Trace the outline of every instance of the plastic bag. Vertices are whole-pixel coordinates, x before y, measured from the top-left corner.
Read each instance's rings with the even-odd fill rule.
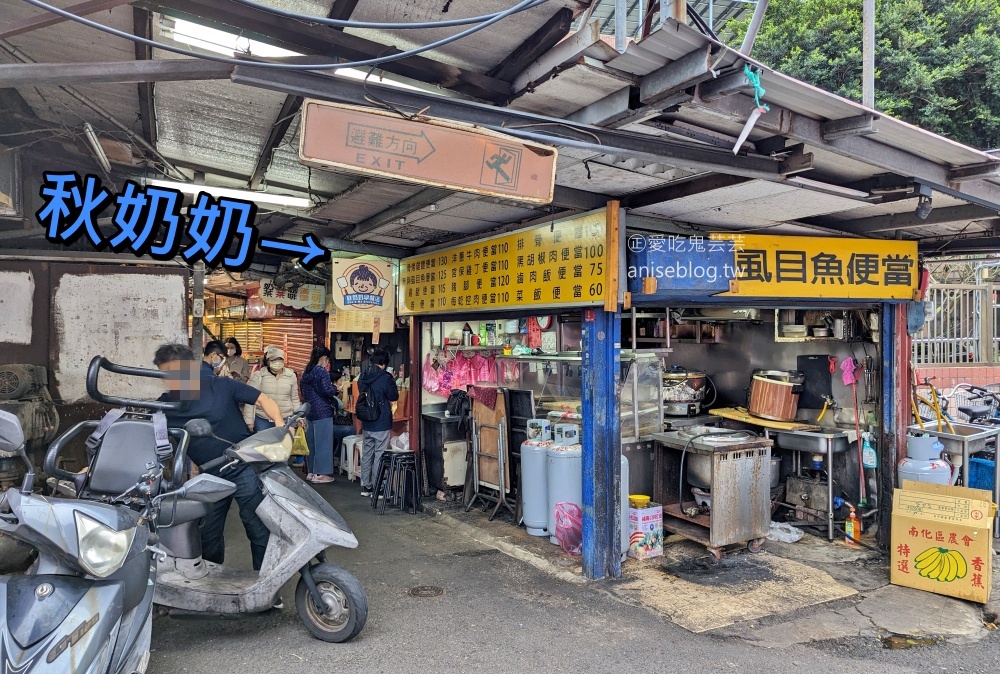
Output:
[[[409,436],[408,432],[402,432],[399,436],[395,436],[390,439],[389,445],[390,449],[400,451],[409,451]]]
[[[792,543],[796,542],[802,538],[804,534],[802,530],[786,523],[780,523],[771,521],[767,538],[773,541],[777,541],[787,543]]]
[[[555,536],[561,548],[571,555],[580,556],[582,547],[582,509],[576,504],[569,502],[561,502],[556,504],[554,512],[555,524]]]
[[[308,456],[310,452],[308,445],[304,428],[298,427],[295,432],[294,436],[293,445],[291,451],[291,456]]]
[[[432,364],[431,356],[428,352],[422,370],[422,385],[425,390],[432,394],[437,392],[439,384],[439,379],[437,371]]]

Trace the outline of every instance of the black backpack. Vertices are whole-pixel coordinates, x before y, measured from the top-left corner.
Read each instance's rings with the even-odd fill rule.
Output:
[[[459,427],[462,428],[466,427],[468,417],[471,411],[471,403],[467,392],[460,389],[454,389],[450,391],[447,403],[447,410],[450,417],[461,417]]]
[[[380,415],[381,401],[377,400],[369,385],[363,388],[359,382],[359,395],[355,407],[355,416],[363,422],[372,422],[377,421]]]

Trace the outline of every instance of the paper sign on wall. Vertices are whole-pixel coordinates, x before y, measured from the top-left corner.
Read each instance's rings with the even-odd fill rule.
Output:
[[[335,260],[331,262],[333,292],[331,296],[330,331],[355,332],[375,332],[377,318],[382,325],[393,325],[395,318],[395,286],[393,282],[393,263],[380,260]]]

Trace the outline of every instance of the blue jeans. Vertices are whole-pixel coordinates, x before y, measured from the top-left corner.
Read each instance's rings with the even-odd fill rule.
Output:
[[[275,427],[274,422],[268,419],[265,419],[255,415],[254,420],[254,433],[257,433]]]
[[[239,465],[220,473],[218,469],[209,473],[234,483],[236,487],[234,494],[214,504],[201,525],[202,555],[204,560],[220,564],[224,563],[225,551],[224,533],[227,516],[233,499],[237,501],[242,522],[250,543],[253,566],[254,570],[260,570],[269,539],[270,533],[255,511],[264,498],[259,480],[255,472],[245,465]]]
[[[306,436],[310,451],[306,459],[307,469],[309,473],[320,475],[334,475],[333,418],[327,418],[310,421],[306,429]]]

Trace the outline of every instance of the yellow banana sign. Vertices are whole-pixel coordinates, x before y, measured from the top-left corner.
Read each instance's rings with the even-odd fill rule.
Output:
[[[924,551],[914,559],[914,566],[922,577],[943,582],[950,582],[966,577],[968,569],[967,562],[959,551],[936,547],[932,547]]]

